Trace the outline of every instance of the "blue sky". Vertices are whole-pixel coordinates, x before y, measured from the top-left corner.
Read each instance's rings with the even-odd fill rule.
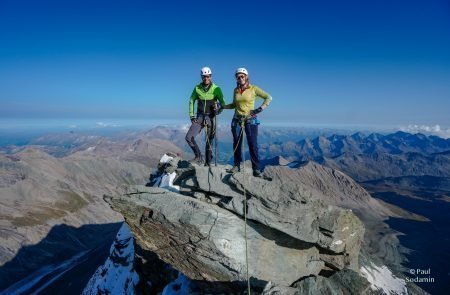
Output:
[[[255,1],[171,1],[167,3],[147,1],[15,1],[3,0],[0,6],[0,118],[115,118],[188,119],[187,102],[194,85],[199,82],[199,69],[206,64],[212,68],[214,81],[222,87],[227,101],[231,100],[235,68],[243,66],[248,68],[252,82],[273,95],[272,105],[261,115],[261,119],[271,122],[289,122],[318,124],[395,125],[420,124],[450,126],[450,1]],[[223,118],[227,121],[231,115],[229,111]]]

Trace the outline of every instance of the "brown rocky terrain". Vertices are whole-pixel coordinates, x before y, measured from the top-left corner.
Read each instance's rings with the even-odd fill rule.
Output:
[[[0,154],[0,290],[45,266],[68,258],[84,250],[93,249],[106,243],[110,244],[115,235],[114,228],[106,225],[123,221],[123,217],[110,209],[102,199],[102,195],[123,193],[128,185],[145,183],[150,171],[148,167],[155,164],[164,152],[168,149],[176,153],[182,152],[169,142],[161,140],[143,139],[128,143],[100,140],[96,146],[90,146],[66,156],[57,158],[45,152],[37,146],[22,148],[11,154]],[[52,229],[62,224],[66,225],[66,229],[48,239]],[[33,245],[39,245],[39,255],[29,251],[22,255],[22,250],[33,248]],[[88,225],[102,225],[106,226],[91,227],[88,231],[78,231],[74,229]],[[74,240],[79,246],[74,247],[67,241]],[[20,263],[18,254],[23,259],[27,259],[28,263]],[[49,239],[50,244],[46,245],[41,242]]]

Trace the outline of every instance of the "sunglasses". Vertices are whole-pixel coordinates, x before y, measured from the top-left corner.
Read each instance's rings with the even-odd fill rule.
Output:
[[[211,77],[210,75],[202,75],[202,79],[208,78],[212,78]]]
[[[245,75],[239,75],[235,77],[238,79],[245,79]]]

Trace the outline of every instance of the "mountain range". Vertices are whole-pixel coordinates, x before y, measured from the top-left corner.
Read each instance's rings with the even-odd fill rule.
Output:
[[[0,290],[20,281],[30,281],[41,276],[53,274],[55,278],[54,286],[63,285],[74,278],[74,272],[79,279],[76,284],[80,292],[89,279],[81,281],[81,269],[89,269],[92,275],[98,265],[84,263],[94,256],[97,264],[102,257],[107,260],[107,249],[114,239],[123,217],[112,210],[103,200],[104,195],[118,196],[126,192],[128,186],[145,184],[164,153],[168,152],[178,155],[187,154],[188,148],[184,140],[186,129],[158,127],[145,131],[139,131],[107,137],[73,133],[55,134],[40,137],[23,146],[3,146],[0,150]],[[363,260],[369,257],[372,262],[385,265],[398,275],[401,271],[407,250],[400,246],[399,233],[391,228],[385,221],[390,218],[428,223],[430,216],[418,214],[415,210],[402,209],[401,203],[370,196],[385,191],[394,191],[425,200],[431,187],[435,187],[433,201],[440,200],[448,202],[450,141],[433,136],[400,132],[385,135],[374,133],[367,135],[362,133],[321,135],[309,140],[299,133],[270,129],[263,132],[260,151],[266,165],[266,174],[281,183],[300,183],[319,200],[334,206],[352,210],[364,224],[366,232],[360,248]],[[222,129],[220,144],[221,159],[230,159],[231,153],[228,129]],[[59,279],[58,264],[63,265],[78,265]],[[286,140],[292,133],[297,140]],[[40,288],[51,288],[41,281]],[[24,266],[23,259],[31,262]],[[93,238],[101,234],[101,238]]]
[[[420,134],[411,134],[400,131],[395,133],[385,135],[374,133],[367,135],[360,133],[355,133],[351,135],[333,135],[328,137],[320,136],[313,139],[306,139],[296,142],[278,142],[261,144],[260,152],[263,158],[270,158],[274,155],[280,155],[293,165],[306,161],[311,160],[329,167],[341,170],[358,181],[364,181],[389,177],[396,177],[410,175],[420,176],[427,175],[442,177],[450,177],[450,139],[444,139],[439,137]]]

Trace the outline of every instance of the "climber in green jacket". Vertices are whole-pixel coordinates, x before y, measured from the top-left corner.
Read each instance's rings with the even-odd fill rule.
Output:
[[[205,163],[205,166],[209,166],[212,158],[212,142],[215,136],[216,126],[214,126],[214,117],[220,113],[221,106],[226,104],[220,87],[213,83],[212,82],[212,70],[208,67],[203,67],[201,70],[201,76],[202,82],[195,86],[189,101],[189,114],[191,122],[192,123],[186,135],[185,139],[194,152],[195,158],[191,160],[192,163],[201,164],[203,163],[201,152],[195,140],[195,138],[203,128],[206,128]],[[194,105],[197,100],[197,109],[195,114],[194,110]]]

